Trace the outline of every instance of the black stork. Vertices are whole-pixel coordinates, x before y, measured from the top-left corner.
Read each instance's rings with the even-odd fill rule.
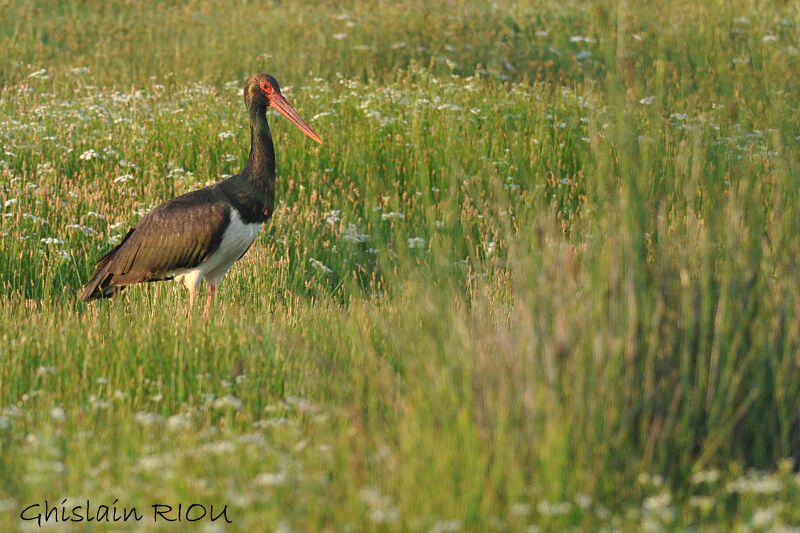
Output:
[[[278,83],[272,76],[261,73],[248,78],[244,90],[244,99],[250,117],[251,147],[248,161],[241,173],[213,185],[178,196],[163,203],[144,216],[135,227],[130,229],[122,241],[98,260],[93,275],[80,294],[80,299],[85,302],[113,296],[130,284],[173,279],[183,282],[190,292],[188,325],[197,289],[204,279],[210,288],[204,314],[207,318],[214,293],[226,272],[250,247],[264,222],[270,218],[274,210],[275,190],[275,155],[271,134],[266,117],[266,109],[271,106],[286,117],[313,140],[322,143],[321,139],[303,120],[282,95]]]

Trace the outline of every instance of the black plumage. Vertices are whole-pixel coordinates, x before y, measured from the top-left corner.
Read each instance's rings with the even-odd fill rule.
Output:
[[[192,269],[200,269],[200,278],[209,272],[202,272],[203,267],[216,252],[222,253],[221,248],[223,237],[234,219],[241,224],[250,225],[263,223],[271,217],[274,208],[275,192],[275,158],[273,144],[265,113],[267,107],[273,106],[314,140],[322,142],[281,95],[277,81],[267,74],[258,74],[248,79],[244,91],[244,99],[250,116],[251,134],[251,151],[246,165],[241,173],[211,186],[184,194],[163,203],[143,217],[137,226],[131,229],[120,243],[98,260],[93,275],[80,294],[81,301],[111,297],[132,283],[167,280]],[[246,251],[250,243],[246,243],[244,250],[236,257],[223,258],[222,275],[216,275],[212,284],[212,293],[227,268]],[[190,288],[192,302],[196,286]],[[221,259],[216,257],[215,264]]]

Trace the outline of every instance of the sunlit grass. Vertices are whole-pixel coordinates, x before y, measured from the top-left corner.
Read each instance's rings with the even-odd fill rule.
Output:
[[[798,184],[798,19],[792,7],[757,2],[713,8],[686,2],[644,6],[597,2],[529,6],[527,2],[399,4],[214,3],[150,4],[17,2],[0,15],[0,48],[11,61],[0,64],[0,521],[17,528],[23,506],[64,499],[147,508],[154,503],[228,505],[233,530],[519,530],[614,527],[621,530],[775,528],[800,522],[798,499],[800,305]],[[185,329],[187,293],[171,282],[132,287],[113,300],[84,305],[75,296],[94,264],[151,206],[240,171],[250,139],[240,90],[247,75],[268,71],[280,79],[286,96],[326,143],[314,145],[279,115],[269,114],[278,160],[278,206],[253,247],[225,278],[208,324],[197,314]]]

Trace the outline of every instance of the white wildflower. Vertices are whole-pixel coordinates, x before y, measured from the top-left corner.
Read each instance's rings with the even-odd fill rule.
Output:
[[[421,248],[419,249],[425,248],[426,244],[426,239],[419,237],[408,238],[408,247],[414,249]]]
[[[752,473],[745,477],[741,477],[728,483],[725,488],[726,492],[730,493],[751,494],[773,494],[781,491],[783,487],[782,483],[778,478],[770,476],[760,476]]]
[[[341,40],[347,37],[347,34],[345,33],[336,33],[330,36],[336,40]]]
[[[88,161],[98,157],[98,153],[93,149],[89,149],[83,153],[78,157],[81,158],[79,159]]]
[[[28,78],[34,78],[46,80],[49,79],[49,75],[47,69],[40,69],[28,75]]]
[[[510,510],[513,515],[524,516],[528,515],[531,511],[531,506],[526,503],[516,503],[511,505]]]
[[[400,219],[404,219],[404,215],[402,213],[398,212],[390,212],[386,213],[382,213],[380,217],[384,220],[395,219],[395,218]]]
[[[361,243],[366,242],[369,237],[369,235],[359,232],[357,227],[354,223],[350,223],[347,230],[343,231],[342,238],[343,240],[352,242],[357,243]]]
[[[707,512],[714,508],[715,503],[715,499],[710,496],[693,496],[689,498],[688,502],[688,506],[696,508],[704,512]]]
[[[49,237],[47,238],[41,238],[40,241],[45,244],[51,245],[52,244],[63,244],[63,241],[56,238]]]
[[[333,270],[328,267],[321,262],[313,258],[310,258],[309,263],[315,268],[323,272],[330,273],[328,274],[333,273]]]
[[[656,495],[648,497],[644,500],[644,507],[647,509],[652,511],[666,508],[671,504],[672,500],[672,496],[670,492],[666,490],[664,490]]]
[[[369,513],[369,517],[371,521],[377,524],[385,523],[389,523],[396,522],[400,516],[399,512],[396,508],[393,507],[385,509],[371,509]]]
[[[143,411],[138,411],[134,416],[134,421],[141,425],[145,427],[149,427],[157,424],[162,421],[162,417],[156,414]]]
[[[537,510],[541,515],[548,516],[553,516],[566,514],[570,512],[572,505],[570,502],[560,502],[552,503],[546,500],[541,500],[537,506]]]
[[[657,98],[653,95],[652,95],[641,98],[638,102],[643,105],[651,105],[655,102],[655,98]]]
[[[777,518],[777,510],[775,505],[770,507],[756,509],[752,517],[752,525],[756,528],[763,528],[775,522]]]
[[[331,115],[332,113],[328,111],[324,111],[316,114],[310,119],[311,122],[315,121],[320,118]],[[333,169],[326,168],[324,172],[331,172]]]
[[[168,430],[173,431],[182,431],[187,429],[191,427],[191,419],[189,415],[185,414],[177,414],[171,416],[167,418],[166,422],[166,426]]]
[[[452,520],[437,521],[434,525],[431,530],[432,533],[447,533],[456,532],[461,530],[463,526],[462,521],[456,519]]]
[[[341,210],[332,210],[325,214],[325,219],[328,224],[333,225],[337,222],[341,220]]]
[[[720,472],[714,469],[695,472],[691,477],[691,483],[696,485],[706,483],[714,483],[720,479]]]
[[[238,410],[242,408],[243,402],[234,396],[232,395],[227,395],[217,399],[213,403],[213,409],[227,409]]]
[[[16,198],[12,198],[10,199],[5,201],[4,204],[4,208],[5,208],[9,207],[18,203],[18,201]]]
[[[59,407],[53,407],[50,411],[50,416],[53,420],[60,421],[66,421],[66,415],[63,409]]]
[[[223,140],[229,138],[235,137],[235,133],[233,131],[227,130],[218,134],[218,138],[219,140]]]
[[[579,493],[575,498],[575,502],[581,509],[586,510],[591,506],[592,502],[592,498],[590,495],[583,493]]]
[[[288,476],[287,476],[286,472],[265,472],[260,474],[254,479],[254,483],[260,486],[267,487],[277,486],[282,485],[286,482]]]
[[[222,440],[209,443],[205,445],[201,448],[202,451],[217,455],[222,455],[234,453],[236,451],[236,447],[233,442],[227,441]]]

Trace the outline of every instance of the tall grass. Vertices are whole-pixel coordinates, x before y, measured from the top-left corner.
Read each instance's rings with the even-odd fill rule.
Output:
[[[779,527],[799,521],[794,463],[800,446],[799,209],[797,200],[798,40],[796,10],[789,4],[604,3],[436,2],[427,7],[377,2],[336,4],[102,3],[8,3],[0,20],[0,47],[11,61],[0,63],[0,207],[0,354],[0,522],[16,528],[24,505],[66,498],[147,508],[154,503],[203,502],[229,506],[233,529],[505,530],[583,528]],[[113,301],[84,306],[74,297],[96,260],[152,205],[240,170],[248,140],[240,90],[245,76],[267,70],[283,83],[287,97],[326,142],[314,147],[278,115],[269,115],[278,154],[278,209],[252,250],[228,273],[210,320],[183,327],[187,296],[172,283],[132,287]]]

